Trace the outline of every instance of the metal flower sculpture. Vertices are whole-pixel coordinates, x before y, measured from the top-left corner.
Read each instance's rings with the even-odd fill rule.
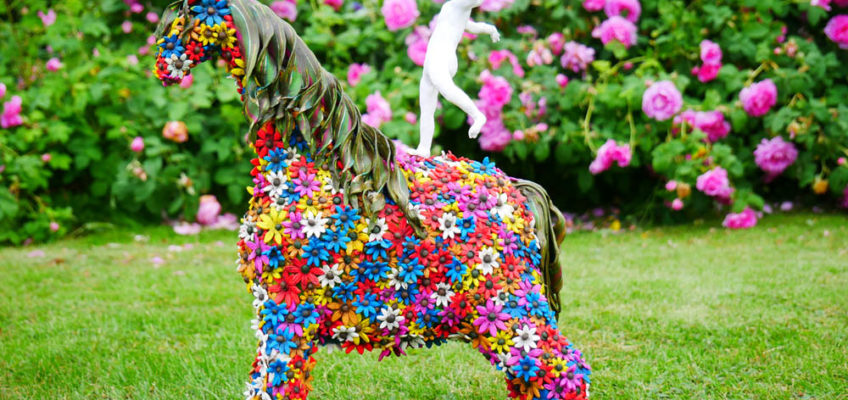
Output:
[[[255,300],[256,356],[246,394],[246,399],[305,399],[312,388],[313,355],[319,346],[339,346],[348,352],[381,351],[381,357],[454,339],[469,342],[506,375],[510,397],[525,399],[582,399],[588,395],[590,369],[580,354],[558,330],[559,293],[563,285],[557,256],[564,232],[562,217],[541,186],[508,177],[487,160],[477,162],[449,154],[427,158],[397,152],[392,142],[378,130],[361,122],[359,110],[343,91],[338,80],[326,71],[292,28],[265,6],[253,0],[187,0],[168,7],[157,34],[159,50],[154,73],[167,85],[181,81],[196,65],[214,58],[222,59],[237,83],[250,124],[250,141],[254,152],[250,205],[240,228],[238,269]]]

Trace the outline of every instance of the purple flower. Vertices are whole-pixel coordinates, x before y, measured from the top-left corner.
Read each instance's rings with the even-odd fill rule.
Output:
[[[283,234],[289,236],[292,240],[301,239],[305,238],[305,234],[302,229],[302,214],[298,212],[293,212],[288,214],[288,218],[282,222],[283,228],[284,226]]]
[[[725,227],[731,229],[746,229],[754,227],[758,221],[757,215],[751,208],[747,207],[745,210],[739,213],[731,213],[727,214],[722,224]]]
[[[307,173],[305,177],[301,177],[295,178],[291,181],[296,185],[294,191],[304,197],[312,197],[313,193],[318,191],[320,188],[319,180],[315,179],[316,175],[311,173]]]
[[[750,115],[754,117],[765,115],[776,102],[777,94],[777,87],[771,79],[768,79],[755,83],[741,90],[739,97],[745,111]]]
[[[415,0],[385,0],[381,9],[386,25],[390,31],[394,31],[411,26],[420,14]]]
[[[563,68],[569,69],[576,73],[586,70],[589,64],[594,61],[595,55],[595,49],[574,41],[569,41],[563,47],[563,54],[561,61]]]
[[[637,0],[607,0],[604,9],[606,15],[610,17],[617,16],[621,16],[622,12],[626,12],[625,18],[633,23],[637,22],[641,13],[641,3]]]
[[[495,338],[498,329],[503,330],[507,329],[504,321],[509,320],[511,315],[501,312],[502,306],[495,304],[491,299],[487,301],[485,306],[477,306],[476,308],[480,315],[473,323],[473,325],[478,327],[478,332],[481,333],[488,331],[491,336]]]
[[[763,139],[754,151],[755,163],[772,178],[780,174],[796,160],[798,152],[793,143],[784,141],[782,137],[778,136],[769,140]]]
[[[604,45],[605,45],[615,40],[621,43],[627,48],[635,44],[637,40],[637,26],[630,21],[620,16],[612,16],[592,31],[592,36],[601,40]]]
[[[832,18],[825,27],[824,32],[832,41],[838,44],[841,49],[848,49],[848,15],[837,15]]]
[[[253,240],[246,240],[245,243],[250,250],[248,257],[248,261],[253,261],[257,272],[261,272],[263,269],[265,264],[269,263],[268,253],[265,252],[272,248],[254,234]]]
[[[667,120],[679,112],[682,106],[682,96],[673,83],[669,81],[662,81],[652,84],[643,94],[642,108],[646,115],[659,121]]]

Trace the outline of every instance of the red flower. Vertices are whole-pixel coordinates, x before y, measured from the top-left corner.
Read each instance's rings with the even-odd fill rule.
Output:
[[[200,42],[190,41],[186,46],[185,54],[192,60],[197,62],[205,56],[204,48]]]
[[[282,304],[295,305],[299,303],[299,298],[300,290],[296,285],[289,283],[282,279],[279,284],[269,286],[268,289],[269,295],[273,296],[274,300],[277,304]]]
[[[320,285],[318,278],[323,272],[320,268],[308,265],[306,259],[299,259],[291,260],[291,265],[287,266],[284,271],[284,277],[290,285],[298,285],[302,288],[307,288],[310,283],[317,287]]]

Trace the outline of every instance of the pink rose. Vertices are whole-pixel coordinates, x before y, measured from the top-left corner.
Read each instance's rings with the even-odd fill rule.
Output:
[[[619,147],[613,139],[609,139],[599,148],[595,160],[589,165],[589,171],[593,174],[598,174],[610,168],[615,163],[617,163],[619,167],[625,167],[629,165],[632,155],[629,143]]]
[[[698,177],[696,181],[696,188],[709,196],[727,199],[733,193],[734,189],[729,186],[729,181],[727,171],[721,167],[716,167],[708,171]]]
[[[722,63],[716,64],[705,64],[701,66],[693,67],[692,74],[697,76],[698,80],[703,83],[711,81],[715,79],[722,68]]]
[[[297,17],[297,7],[296,0],[285,0],[283,1],[275,1],[270,4],[271,10],[281,18],[285,19],[291,22],[295,21]]]
[[[637,27],[631,21],[619,16],[612,16],[592,31],[592,36],[601,40],[604,45],[608,44],[614,40],[621,43],[627,48],[637,43]]]
[[[55,233],[56,232],[60,229],[60,225],[56,222],[55,221],[51,221],[49,225],[49,227],[50,231]]]
[[[381,93],[379,91],[366,97],[366,103],[367,113],[370,125],[378,128],[383,123],[390,121],[392,118],[392,111],[390,105],[386,99],[382,97]]]
[[[45,65],[46,69],[52,72],[56,72],[57,71],[63,66],[61,62],[58,58],[54,57],[50,59],[49,59]]]
[[[848,15],[836,15],[829,21],[824,30],[824,33],[833,41],[838,44],[841,49],[848,49]]]
[[[484,0],[480,6],[480,10],[488,12],[496,12],[506,8],[513,4],[514,0]]]
[[[214,195],[202,195],[200,199],[198,211],[196,217],[197,222],[203,225],[211,225],[215,223],[221,211],[221,206]]]
[[[417,66],[423,66],[425,60],[428,42],[430,36],[430,32],[429,28],[422,26],[416,26],[411,34],[406,37],[405,42],[407,46],[407,54]]]
[[[150,23],[155,24],[159,22],[159,16],[157,13],[153,12],[149,12],[146,14],[146,18]]]
[[[126,34],[130,33],[132,30],[133,26],[131,21],[127,20],[125,20],[121,25],[122,31]]]
[[[560,32],[556,32],[548,36],[547,41],[553,54],[557,56],[562,53],[563,48],[565,43],[565,36]]]
[[[726,121],[722,111],[715,111],[699,112],[695,113],[694,122],[694,127],[707,134],[709,142],[715,142],[727,136],[731,128],[730,124]]]
[[[755,83],[748,87],[742,89],[739,96],[745,110],[750,116],[757,117],[762,116],[769,112],[770,108],[775,105],[777,96],[777,87],[771,79],[767,79],[762,81]]]
[[[793,143],[784,141],[782,137],[778,136],[769,140],[763,139],[754,151],[755,163],[772,178],[780,174],[796,160],[798,152]]]
[[[703,40],[700,44],[700,57],[702,61],[706,64],[721,64],[723,55],[720,46],[716,43],[709,40]]]
[[[413,125],[417,123],[417,114],[416,114],[413,112],[407,112],[404,117],[405,121]]]
[[[568,85],[569,81],[568,77],[566,75],[562,74],[557,74],[556,78],[556,82],[560,88],[564,88]]]
[[[185,123],[181,121],[168,121],[163,128],[163,137],[178,143],[182,143],[187,141],[188,137],[187,127]]]
[[[133,139],[131,143],[130,148],[132,151],[137,153],[143,151],[144,147],[144,141],[142,137],[138,136]]]
[[[366,64],[362,64],[354,63],[349,66],[347,74],[347,79],[349,84],[353,87],[357,85],[361,81],[361,77],[371,71],[371,67]]]
[[[605,4],[606,0],[584,0],[583,3],[583,8],[590,12],[600,11],[600,10],[604,9]]]
[[[645,91],[643,95],[642,108],[646,115],[659,121],[663,121],[670,118],[680,111],[683,101],[680,93],[672,82],[668,81],[661,81],[653,84]]]
[[[510,141],[513,135],[503,125],[502,120],[498,119],[493,121],[487,121],[488,127],[484,127],[478,140],[482,150],[495,152],[502,151]]]
[[[390,31],[394,31],[411,26],[420,14],[415,0],[385,0],[381,9],[386,25]]]
[[[344,0],[324,0],[324,4],[326,4],[332,7],[335,11],[339,11],[341,9]]]
[[[811,0],[810,3],[811,6],[815,6],[820,7],[826,10],[826,11],[830,11],[831,9],[830,4],[831,0]]]
[[[0,99],[1,99],[5,96],[7,89],[5,84],[1,83],[0,84]]]
[[[135,54],[131,54],[127,56],[127,62],[130,66],[134,66],[138,64],[139,63],[139,59],[138,58]]]
[[[532,50],[527,54],[526,62],[528,66],[533,67],[539,65],[545,65],[550,64],[553,60],[553,56],[550,50],[544,46],[543,42],[536,42]]]
[[[848,160],[844,157],[839,157],[837,160],[837,164],[840,166],[845,165]]]
[[[480,77],[483,82],[483,84],[477,96],[484,102],[500,108],[510,102],[513,91],[512,88],[507,80],[500,76],[494,76],[487,70],[485,70],[481,73]]]
[[[41,155],[41,160],[46,163],[50,162],[52,158],[52,155],[49,153],[45,153]]]
[[[641,3],[637,0],[607,0],[604,9],[605,12],[608,17],[621,16],[622,12],[626,12],[625,18],[633,23],[637,22],[641,13]]]
[[[20,114],[22,111],[22,98],[16,95],[11,97],[10,101],[4,103],[3,112],[0,116],[0,127],[5,129],[21,125],[23,122]]]
[[[509,61],[513,68],[513,72],[516,76],[520,77],[524,77],[524,71],[520,65],[517,58],[513,53],[505,49],[500,50],[495,50],[490,52],[489,55],[488,60],[494,69],[498,69],[505,60]]]
[[[671,204],[671,208],[675,211],[677,211],[681,210],[684,206],[684,205],[683,201],[679,198],[675,198],[672,202]]]
[[[187,89],[191,87],[193,83],[194,76],[193,74],[189,74],[185,76],[184,77],[179,84],[179,87],[183,89]]]
[[[746,207],[746,209],[740,213],[730,213],[726,215],[722,225],[727,228],[732,229],[746,229],[754,227],[757,223],[758,218],[756,213],[749,207]]]
[[[201,231],[202,227],[199,223],[193,223],[184,222],[173,225],[174,232],[180,235],[193,235],[197,234]]]
[[[44,27],[48,27],[54,24],[56,20],[56,15],[55,11],[51,8],[52,9],[48,9],[47,13],[41,12],[43,11],[38,11],[37,14],[42,21]]]

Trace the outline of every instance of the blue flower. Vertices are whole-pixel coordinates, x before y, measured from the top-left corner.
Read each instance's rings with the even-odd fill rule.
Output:
[[[272,386],[278,386],[287,381],[286,373],[289,369],[287,362],[277,359],[268,366],[268,372],[272,372],[274,377],[272,382]]]
[[[462,276],[466,273],[467,267],[463,264],[455,257],[453,257],[452,262],[446,266],[446,271],[445,275],[451,280],[451,283],[455,283],[462,280]]]
[[[372,293],[366,293],[357,297],[357,301],[352,304],[357,308],[357,312],[370,319],[372,323],[376,320],[376,318],[378,311],[382,306],[382,302],[378,301],[376,294]]]
[[[381,258],[385,259],[388,258],[387,250],[392,247],[392,243],[389,240],[384,239],[365,243],[365,251],[366,255],[370,255],[374,259]]]
[[[315,310],[315,305],[310,303],[304,303],[298,306],[294,314],[295,318],[295,323],[305,327],[317,323],[318,314]]]
[[[402,255],[407,258],[411,256],[415,251],[415,249],[419,247],[421,243],[421,240],[414,236],[409,236],[404,239],[403,246],[403,250]]]
[[[284,149],[277,148],[269,151],[267,155],[262,158],[269,163],[266,166],[266,170],[275,172],[279,171],[288,167],[286,155],[286,153]]]
[[[473,161],[470,164],[474,172],[479,174],[488,175],[493,175],[496,170],[495,163],[491,161],[486,156],[481,162]]]
[[[344,231],[335,231],[327,230],[321,237],[322,243],[323,241],[325,247],[328,251],[339,252],[347,249],[347,243],[351,241],[350,237],[348,237]]]
[[[529,312],[533,315],[540,317],[544,317],[544,308],[541,301],[539,293],[534,292],[532,293],[528,293],[525,297],[526,303],[527,301],[526,307]]]
[[[284,321],[289,312],[288,311],[285,304],[277,305],[273,300],[269,300],[264,303],[264,309],[260,312],[264,315],[263,320],[270,323],[270,325],[266,323],[265,325],[268,326],[273,327],[279,324],[279,322]]]
[[[281,262],[284,262],[284,258],[279,248],[274,246],[262,252],[263,255],[267,256],[269,261],[269,265],[273,268],[277,268]]]
[[[476,218],[473,216],[468,216],[470,217],[463,218],[457,221],[456,223],[460,230],[460,238],[464,241],[469,241],[476,229]]]
[[[505,303],[502,312],[509,314],[512,318],[521,318],[526,316],[526,310],[522,307],[518,305],[519,298],[514,295],[509,295],[508,299]]]
[[[354,299],[354,293],[357,289],[356,282],[343,282],[336,285],[333,289],[333,297],[340,300],[344,301],[348,301]]]
[[[408,284],[415,283],[417,282],[419,277],[423,276],[423,271],[424,267],[417,259],[413,259],[406,262],[399,263],[399,268],[398,277],[404,282]]]
[[[175,34],[170,36],[164,37],[164,42],[158,45],[162,50],[161,54],[163,58],[170,58],[172,54],[180,57],[185,50],[177,34]]]
[[[269,334],[267,342],[266,352],[269,354],[275,349],[284,354],[289,354],[293,349],[297,348],[297,344],[293,340],[294,334],[289,328],[277,328],[275,333]]]
[[[525,355],[516,365],[512,366],[511,370],[516,376],[528,381],[534,377],[535,377],[537,372],[539,368],[536,364],[536,360]]]
[[[410,305],[415,301],[415,297],[419,294],[418,286],[414,284],[410,284],[405,288],[398,289],[396,297],[400,300],[399,301],[405,305]]]
[[[334,225],[341,228],[348,229],[354,229],[356,225],[356,221],[357,221],[362,217],[358,214],[358,210],[353,208],[346,210],[342,207],[337,205],[335,207],[336,213],[331,216],[332,219],[335,220]]]
[[[318,267],[320,267],[322,261],[329,262],[330,258],[330,255],[323,243],[319,239],[312,237],[307,245],[303,247],[303,251],[302,258],[307,258],[307,265],[312,265]]]
[[[224,21],[223,16],[230,15],[230,11],[227,5],[227,1],[225,0],[218,1],[214,0],[202,0],[202,4],[191,7],[191,11],[198,14],[195,17],[209,26],[213,26],[223,22]]]
[[[440,320],[438,314],[440,310],[433,308],[428,308],[419,313],[417,323],[420,327],[431,328]]]
[[[376,282],[382,279],[386,279],[388,276],[387,274],[390,269],[387,262],[370,262],[366,261],[359,264],[358,274],[366,279]]]

